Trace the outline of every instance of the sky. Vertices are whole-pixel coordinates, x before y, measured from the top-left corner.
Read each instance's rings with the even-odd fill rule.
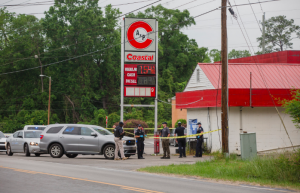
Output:
[[[261,31],[260,31],[263,12],[265,12],[265,18],[268,19],[275,16],[284,15],[289,19],[294,19],[294,24],[299,25],[300,27],[300,0],[282,0],[257,4],[249,5],[249,3],[263,2],[268,0],[230,0],[231,5],[248,4],[244,6],[233,7],[233,9],[238,16],[238,20],[243,31],[243,34],[237,22],[227,11],[228,41],[229,50],[235,49],[238,50],[250,50],[252,54],[259,50],[256,38],[261,36]],[[199,17],[195,18],[196,24],[186,29],[182,30],[190,39],[195,39],[199,47],[207,47],[209,50],[214,49],[221,49],[221,11],[217,10]],[[191,16],[196,16],[221,6],[221,0],[162,0],[152,5],[162,4],[165,7],[169,9],[189,10]],[[42,2],[47,5],[29,6],[19,6],[8,7],[8,10],[20,14],[32,14],[39,18],[43,18],[44,16],[43,12],[49,10],[50,6],[53,5],[54,0],[0,0],[0,6],[17,4]],[[114,8],[119,8],[123,14],[155,2],[159,0],[113,0],[99,0],[99,6],[104,7],[109,4],[116,5],[120,4],[133,3],[128,5],[114,6]],[[298,38],[292,40],[293,46],[293,50],[300,50],[300,39]],[[147,7],[140,10],[141,11],[145,10]],[[248,45],[246,42],[247,39]]]

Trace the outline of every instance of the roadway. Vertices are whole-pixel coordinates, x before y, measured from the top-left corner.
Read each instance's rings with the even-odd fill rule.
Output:
[[[176,156],[172,156],[170,160],[162,160],[155,156],[145,155],[146,159],[142,160],[138,160],[135,156],[127,160],[123,161],[106,160],[103,156],[85,156],[81,155],[73,159],[68,158],[64,156],[58,159],[54,159],[47,155],[36,156],[27,157],[23,154],[14,154],[11,158],[4,153],[0,153],[0,192],[7,193],[16,193],[20,192],[25,193],[44,192],[42,193],[65,192],[86,192],[90,193],[97,192],[107,192],[111,193],[122,192],[134,192],[155,193],[166,192],[174,193],[178,192],[183,193],[203,192],[216,193],[220,192],[225,193],[244,193],[257,192],[261,193],[278,192],[289,192],[291,191],[246,185],[235,183],[227,183],[213,182],[205,179],[201,179],[190,177],[181,177],[143,173],[135,171],[137,168],[154,165],[162,165],[186,163],[195,163],[196,160],[190,156],[181,159]],[[197,159],[198,162],[212,158],[208,157]]]

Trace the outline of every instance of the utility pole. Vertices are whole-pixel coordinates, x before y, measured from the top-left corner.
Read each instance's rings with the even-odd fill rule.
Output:
[[[48,108],[48,126],[50,123],[50,103],[51,89],[51,75],[49,78],[49,95]]]
[[[262,42],[262,54],[265,54],[265,12],[262,17],[262,33],[263,37]]]
[[[227,42],[227,8],[227,0],[222,0],[221,21],[221,26],[222,30],[221,35],[221,55],[222,75],[222,92],[221,111],[221,115],[222,123],[221,121],[222,127],[222,152],[227,154],[229,153],[228,140],[228,52],[227,47],[228,49]]]

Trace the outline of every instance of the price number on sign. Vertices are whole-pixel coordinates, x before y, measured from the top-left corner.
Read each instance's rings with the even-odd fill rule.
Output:
[[[144,75],[149,74],[153,74],[154,76],[155,72],[156,72],[155,67],[154,65],[138,65],[137,68],[137,74],[142,74]]]
[[[157,77],[136,77],[138,78],[137,85],[155,85],[155,78]]]

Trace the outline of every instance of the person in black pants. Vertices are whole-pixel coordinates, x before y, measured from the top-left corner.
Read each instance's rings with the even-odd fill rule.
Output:
[[[144,146],[144,141],[145,135],[143,131],[142,130],[142,124],[141,126],[139,123],[138,128],[135,134],[135,138],[137,139],[137,143],[138,159],[144,159],[146,158],[143,158]]]
[[[195,154],[194,158],[198,157],[202,157],[202,149],[203,139],[203,135],[200,135],[196,136],[197,140],[196,152],[196,156]],[[204,131],[202,127],[201,126],[201,122],[199,122],[197,123],[198,127],[197,130],[197,134],[203,133]]]
[[[185,153],[186,143],[186,139],[184,138],[177,138],[176,141],[178,142],[180,157],[178,158],[186,157],[186,151]],[[184,134],[185,128],[181,126],[181,122],[178,122],[178,126],[175,131],[175,134],[177,134],[177,136],[184,136]]]

